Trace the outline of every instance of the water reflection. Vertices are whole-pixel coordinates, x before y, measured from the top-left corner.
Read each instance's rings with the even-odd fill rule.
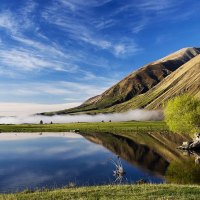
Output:
[[[166,159],[157,153],[157,152],[145,145],[137,143],[135,141],[128,138],[117,135],[115,135],[108,133],[95,133],[93,134],[83,134],[84,137],[93,142],[102,145],[111,151],[115,154],[120,156],[122,158],[127,161],[131,164],[158,174],[160,175],[164,175],[169,163]]]
[[[113,176],[113,165],[110,161],[110,158],[116,158],[116,154],[101,145],[95,144],[81,136],[77,137],[65,137],[61,135],[52,137],[44,134],[40,135],[38,133],[36,137],[29,135],[20,139],[13,139],[15,137],[23,137],[18,134],[16,135],[18,136],[12,135],[11,140],[0,138],[0,192],[13,192],[29,188],[31,189],[47,187],[51,188],[64,186],[74,182],[77,185],[86,185],[109,184],[115,180]],[[123,167],[126,171],[129,182],[134,182],[141,179],[146,179],[152,182],[158,183],[163,182],[163,178],[146,171],[136,165],[129,164],[124,160],[122,160]]]
[[[170,133],[161,133],[153,135],[153,137],[150,136],[152,140],[148,139],[148,134],[142,136],[137,134],[137,136],[133,135],[129,138],[111,134],[107,133],[96,133],[94,134],[83,134],[85,138],[95,143],[102,145],[130,163],[135,166],[138,166],[144,170],[148,170],[158,175],[165,177],[165,180],[170,183],[191,184],[200,184],[200,152],[194,151],[181,151],[176,148],[185,140],[185,136],[177,135]]]
[[[173,183],[184,184],[200,184],[200,152],[198,151],[181,151],[184,156],[185,156],[185,160],[181,162],[173,161],[170,164],[167,170],[166,174],[166,178],[167,182]]]
[[[195,150],[197,151],[191,150],[184,150],[186,151],[182,151],[185,156],[192,157],[194,158],[195,162],[196,165],[200,165],[200,151]]]
[[[25,134],[17,133],[17,135],[13,134],[0,134],[0,192],[13,192],[30,188],[38,188],[47,187],[51,188],[64,186],[72,183],[76,185],[91,185],[108,184],[112,183],[117,179],[113,177],[113,171],[116,170],[110,159],[116,159],[116,155],[120,157],[122,162],[120,165],[126,173],[126,177],[129,183],[134,183],[142,179],[148,182],[159,183],[166,181],[172,183],[200,183],[200,167],[199,163],[200,153],[196,152],[181,152],[175,148],[185,139],[181,136],[173,135],[165,133],[161,134],[131,134],[128,138],[121,135],[115,135],[108,133],[79,134],[73,133]]]

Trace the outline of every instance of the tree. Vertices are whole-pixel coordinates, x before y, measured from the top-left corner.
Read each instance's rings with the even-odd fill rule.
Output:
[[[183,95],[181,96],[176,97],[173,99],[169,100],[165,108],[164,112],[165,120],[171,131],[179,133],[185,133],[192,134],[200,131],[200,101],[193,97],[187,95]]]

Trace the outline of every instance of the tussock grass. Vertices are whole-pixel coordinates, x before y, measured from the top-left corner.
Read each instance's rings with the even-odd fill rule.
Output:
[[[194,185],[182,185],[160,184],[144,184],[140,185],[118,185],[112,186],[114,185],[102,186],[84,187],[76,188],[60,189],[49,191],[37,191],[33,193],[27,193],[5,194],[0,194],[0,200],[41,200],[39,199],[46,200],[62,200],[73,199],[86,200],[103,199],[101,200],[107,199],[112,200],[110,199],[121,200],[129,199],[136,200],[144,200],[146,199],[153,200],[157,199],[162,200],[180,200],[191,199],[195,200],[199,199],[200,193],[200,186]]]

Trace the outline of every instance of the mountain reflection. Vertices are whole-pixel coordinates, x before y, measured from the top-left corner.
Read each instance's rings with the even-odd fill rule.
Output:
[[[150,171],[164,177],[166,182],[170,183],[189,184],[200,184],[200,152],[190,151],[181,151],[176,148],[186,139],[185,136],[169,133],[162,133],[151,135],[146,134],[141,137],[141,135],[133,135],[129,138],[109,133],[101,133],[85,134],[84,132],[83,136],[87,139],[97,144],[100,144],[106,148],[122,158],[134,166],[137,166],[141,169]]]
[[[130,163],[135,166],[136,165],[143,168],[144,169],[150,170],[152,172],[157,173],[161,175],[164,175],[169,164],[167,160],[152,149],[145,145],[136,143],[136,142],[128,138],[117,135],[115,135],[108,133],[94,133],[92,134],[82,134],[85,138],[97,144],[101,144],[102,145],[114,153]]]

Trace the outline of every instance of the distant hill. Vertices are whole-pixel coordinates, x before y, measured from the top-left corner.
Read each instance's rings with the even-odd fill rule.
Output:
[[[179,95],[187,93],[188,94],[196,97],[200,99],[200,54],[183,65],[178,69],[172,73],[162,81],[154,87],[147,92],[143,94],[137,96],[126,102],[110,107],[107,111],[107,112],[124,111],[131,109],[139,108],[154,109],[158,109],[162,108],[164,103],[168,101],[169,99]]]
[[[81,106],[74,108],[66,110],[50,113],[48,114],[62,114],[82,112],[92,113],[105,112],[117,112],[132,109],[138,108],[157,109],[162,107],[163,103],[174,96],[185,93],[188,93],[195,96],[200,97],[200,48],[185,48],[180,50],[154,62],[150,63],[146,65],[134,72],[130,74],[122,80],[110,88],[100,95],[91,98],[84,102]]]

